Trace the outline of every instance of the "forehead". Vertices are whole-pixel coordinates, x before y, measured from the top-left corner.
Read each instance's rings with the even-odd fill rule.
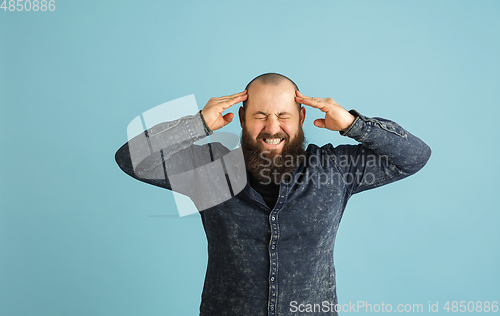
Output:
[[[282,112],[290,112],[291,114],[298,113],[297,103],[295,101],[295,89],[293,85],[285,79],[277,85],[263,84],[257,81],[251,84],[248,90],[247,111],[251,115],[257,112],[273,113]]]

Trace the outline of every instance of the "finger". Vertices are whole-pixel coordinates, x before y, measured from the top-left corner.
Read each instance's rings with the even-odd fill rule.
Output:
[[[233,98],[222,101],[218,104],[224,109],[226,109],[232,106],[233,105],[243,101],[247,99],[249,95],[245,94],[244,95],[240,95]]]
[[[304,95],[299,92],[301,91],[296,90],[296,96],[300,97],[304,97]]]
[[[296,93],[296,98],[308,100],[314,99],[311,97],[309,97],[302,94],[297,90]]]
[[[322,98],[317,98],[306,96],[302,94],[297,90],[296,92],[296,96],[300,98],[308,100],[316,99],[320,99]]]
[[[244,91],[231,95],[223,96],[216,99],[228,99],[232,98],[237,97],[239,96],[247,93],[247,90],[244,90]]]
[[[296,97],[296,101],[299,103],[306,105],[312,106],[312,107],[321,109],[325,105],[320,98],[316,98],[303,96],[304,97]]]
[[[245,93],[239,93],[234,95],[221,97],[220,98],[216,98],[215,101],[219,103],[226,102],[233,100],[238,98],[247,96],[247,94]]]
[[[297,90],[296,91],[296,99],[304,99],[309,98],[307,97],[302,94]]]
[[[325,119],[317,119],[314,121],[314,125],[321,128],[326,128]]]

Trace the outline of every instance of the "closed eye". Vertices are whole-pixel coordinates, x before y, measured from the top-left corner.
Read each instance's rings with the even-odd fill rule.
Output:
[[[287,112],[280,112],[282,113],[275,114],[279,120],[287,120],[291,118],[291,115]],[[265,114],[264,112],[258,112],[254,114],[254,118],[258,120],[265,120],[268,118],[269,114]]]

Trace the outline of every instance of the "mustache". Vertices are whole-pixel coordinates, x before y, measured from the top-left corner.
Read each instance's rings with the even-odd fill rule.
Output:
[[[289,139],[289,135],[283,132],[275,133],[276,134],[271,134],[267,132],[260,132],[256,139],[258,140],[261,139],[278,138],[282,138],[286,140],[287,142]]]

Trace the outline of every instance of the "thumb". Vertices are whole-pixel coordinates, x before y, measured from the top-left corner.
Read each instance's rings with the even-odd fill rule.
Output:
[[[314,121],[314,125],[321,128],[326,128],[325,119],[317,119]]]
[[[228,124],[233,120],[234,116],[234,114],[232,113],[228,113],[223,116],[224,122],[224,126]]]

